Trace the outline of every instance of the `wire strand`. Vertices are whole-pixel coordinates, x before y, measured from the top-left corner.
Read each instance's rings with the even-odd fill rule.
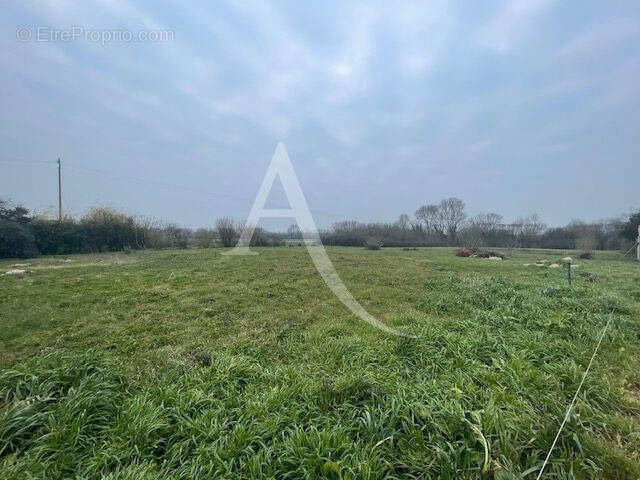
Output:
[[[157,185],[196,193],[219,198],[226,198],[243,202],[252,203],[252,200],[235,196],[229,194],[212,192],[196,188],[159,181],[152,180],[134,176],[119,174],[99,169],[79,166],[68,162],[63,162],[63,166],[82,173],[89,174],[93,174],[106,175],[116,179],[127,181],[133,181],[142,184]],[[22,159],[17,158],[10,158],[0,159],[0,162],[5,163],[38,164],[46,164],[55,165],[58,161],[43,161]],[[310,209],[313,213],[338,218],[342,218],[345,216],[321,210]]]
[[[575,405],[579,394],[596,356],[604,337],[614,315],[610,314],[609,318],[601,334],[595,349],[592,355],[586,370],[583,376],[576,392],[567,410],[563,420],[551,446],[541,468],[536,480],[540,480],[543,474],[545,468],[550,458],[552,452],[567,421],[571,411]]]
[[[30,164],[45,164],[54,165],[58,162],[56,161],[46,161],[30,160],[18,158],[5,158],[0,160],[1,163],[7,163]]]

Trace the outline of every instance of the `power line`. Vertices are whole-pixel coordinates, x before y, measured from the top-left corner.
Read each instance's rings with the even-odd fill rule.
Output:
[[[182,190],[209,196],[221,198],[226,198],[251,204],[253,200],[223,193],[209,191],[192,187],[181,185],[134,176],[119,174],[99,169],[80,166],[65,162],[66,167],[79,172],[87,174],[96,174],[109,176],[116,179],[135,182],[142,184],[155,185]],[[30,160],[18,158],[6,158],[0,160],[0,162],[5,163],[40,164],[48,164],[55,165],[57,161],[44,161]],[[344,216],[330,212],[312,209],[312,213],[339,218],[343,218]]]
[[[115,174],[111,172],[93,168],[82,167],[67,163],[65,163],[66,166],[81,172],[92,173],[103,175],[108,175],[126,181],[133,181],[145,184],[153,184],[211,196],[216,197],[222,197],[243,202],[252,203],[251,199],[244,198],[228,194],[208,191],[206,190],[174,184],[166,182],[151,180],[139,177],[127,175]],[[342,218],[343,216],[329,212],[311,209],[313,213]]]
[[[47,161],[29,160],[18,158],[7,158],[3,159],[0,159],[0,163],[8,163],[29,164],[48,164],[53,165],[57,162],[55,161]]]
[[[200,189],[160,181],[152,180],[134,176],[118,174],[102,170],[92,168],[82,167],[67,163],[65,163],[66,166],[77,171],[90,174],[97,174],[110,176],[116,179],[135,182],[143,184],[151,184],[193,192],[216,197],[224,197],[241,201],[249,201],[246,199],[222,193],[216,193]]]

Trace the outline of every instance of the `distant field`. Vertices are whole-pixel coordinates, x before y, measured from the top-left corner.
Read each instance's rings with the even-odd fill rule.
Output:
[[[617,253],[597,253],[595,260],[576,260],[573,287],[567,287],[566,270],[523,265],[539,259],[559,260],[566,251],[516,251],[505,261],[455,257],[450,249],[390,249],[328,248],[329,255],[347,287],[369,312],[396,329],[420,335],[416,340],[391,336],[357,319],[327,289],[303,247],[261,248],[257,257],[226,257],[219,249],[66,256],[0,262],[0,273],[12,268],[27,269],[27,274],[0,276],[0,478],[210,479],[299,478],[372,479],[498,479],[535,478],[610,314],[614,320],[543,478],[639,479],[640,471],[640,270],[636,261],[620,261]]]

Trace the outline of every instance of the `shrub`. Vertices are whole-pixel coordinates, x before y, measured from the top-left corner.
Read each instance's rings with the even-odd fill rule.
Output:
[[[169,244],[164,227],[158,223],[150,220],[143,220],[141,224],[139,224],[137,229],[138,237],[138,245],[142,248],[147,248],[156,249],[167,248]]]
[[[24,224],[30,220],[30,217],[28,216],[29,210],[19,205],[12,206],[9,202],[5,200],[0,198],[0,219]]]
[[[200,248],[210,248],[214,246],[215,242],[215,231],[208,229],[202,229],[202,228],[195,231],[193,235],[193,239],[196,246]]]
[[[191,232],[174,225],[165,227],[158,223],[145,219],[137,219],[112,209],[102,208],[92,208],[79,222],[71,218],[66,218],[61,221],[42,218],[35,218],[26,224],[33,235],[36,247],[40,253],[48,255],[78,253],[112,251],[121,251],[125,249],[177,247],[186,248]]]
[[[80,221],[80,227],[83,233],[86,247],[88,251],[96,252],[109,251],[117,251],[122,250],[127,246],[137,246],[137,234],[135,222],[133,218],[113,209],[98,207],[94,207]]]
[[[579,233],[576,243],[575,248],[581,250],[588,252],[595,249],[597,245],[597,240],[596,235],[594,231],[585,229]]]
[[[0,258],[24,258],[36,256],[38,253],[33,235],[25,226],[17,222],[5,220],[0,220]]]
[[[166,237],[167,242],[169,247],[184,249],[188,248],[188,244],[191,232],[187,229],[178,226],[174,224],[169,224],[164,229]]]
[[[581,259],[592,259],[593,257],[593,256],[592,252],[584,252],[579,255],[580,260]]]
[[[630,216],[628,220],[619,227],[619,233],[622,237],[627,239],[631,241],[635,241],[638,236],[637,226],[640,225],[640,210]]]
[[[483,251],[485,252],[481,252],[477,253],[477,256],[481,258],[486,258],[497,257],[503,259],[505,258],[505,255],[501,253],[494,251]]]
[[[250,244],[252,246],[278,246],[283,244],[282,239],[278,235],[268,232],[260,227],[255,227],[253,235]]]
[[[37,218],[29,222],[28,226],[35,239],[36,246],[39,252],[44,255],[65,254],[83,252],[89,251],[85,239],[84,233],[78,223],[72,219],[65,219],[62,221],[52,220],[41,218]]]
[[[365,249],[370,250],[380,250],[383,245],[383,242],[377,238],[373,237],[371,237],[366,240],[365,239],[364,245]]]
[[[223,246],[228,247],[234,246],[239,236],[234,222],[231,218],[227,217],[222,217],[216,221],[216,230]]]

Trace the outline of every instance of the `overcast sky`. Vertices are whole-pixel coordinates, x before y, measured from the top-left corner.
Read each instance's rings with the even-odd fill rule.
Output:
[[[640,205],[640,2],[628,1],[373,2],[208,2],[106,1],[14,1],[0,4],[1,53],[0,58],[0,195],[40,211],[57,207],[56,166],[51,162],[62,156],[65,211],[79,215],[93,205],[105,205],[190,226],[210,226],[217,216],[246,217],[278,141],[284,142],[317,223],[323,228],[344,217],[367,221],[390,220],[451,195],[465,200],[469,214],[497,211],[507,219],[537,211],[545,222],[555,226],[576,217],[591,220],[618,215]],[[174,38],[161,41],[95,41],[97,30],[130,32],[171,31]],[[52,39],[48,31],[68,32],[74,27],[86,37],[73,40]],[[278,194],[271,206],[286,206]]]

